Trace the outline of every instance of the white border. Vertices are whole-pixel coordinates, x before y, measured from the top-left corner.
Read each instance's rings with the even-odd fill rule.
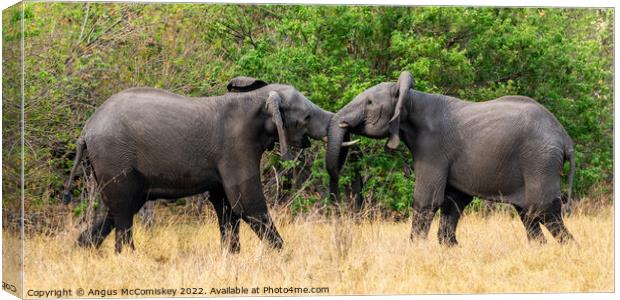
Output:
[[[368,5],[404,5],[427,6],[484,6],[507,7],[608,7],[618,8],[617,1],[611,0],[592,0],[588,1],[578,0],[515,0],[511,1],[485,0],[420,0],[416,1],[400,0],[382,0],[378,1],[360,0],[291,0],[287,1],[277,0],[255,0],[251,1],[235,0],[213,0],[207,1],[185,0],[136,0],[132,1],[120,0],[95,1],[90,0],[66,0],[54,2],[140,2],[144,3],[155,2],[200,3],[249,3],[316,4],[351,5],[355,4]],[[613,293],[572,293],[570,294],[490,294],[462,295],[456,296],[460,299],[492,299],[499,297],[506,299],[521,299],[525,297],[532,299],[575,299],[585,297],[596,299],[616,299]],[[618,74],[617,67],[618,47],[614,47],[614,198],[618,200],[616,189],[620,180],[615,174],[618,167],[618,157],[620,142],[616,139],[615,130],[619,124],[618,119],[620,110],[616,104],[615,91],[618,91],[618,84],[616,80]],[[413,295],[409,296],[363,296],[372,298],[385,297],[392,299],[409,299],[413,298],[440,299],[455,296],[447,295]],[[326,299],[344,298],[333,296],[323,296],[321,297],[261,297],[257,298],[243,297],[234,297],[234,299]],[[18,3],[18,0],[1,1],[0,6],[2,10]],[[618,28],[618,15],[614,11],[614,46],[615,44],[616,28]],[[615,245],[619,239],[620,235],[615,224],[615,216],[614,221]],[[615,263],[615,287],[618,287],[618,267]],[[1,291],[0,298],[10,297],[8,292]],[[615,205],[615,215],[619,214],[620,210],[618,205]],[[346,296],[345,298],[356,299],[362,296]],[[614,260],[618,254],[616,246]],[[177,298],[155,298],[159,299],[179,299]],[[0,49],[3,44],[0,38]],[[3,90],[0,86],[0,95]],[[2,110],[0,105],[0,116]],[[0,155],[0,165],[2,160]],[[0,238],[0,248],[2,243]],[[2,194],[0,190],[0,199]],[[2,264],[0,260],[0,269]]]

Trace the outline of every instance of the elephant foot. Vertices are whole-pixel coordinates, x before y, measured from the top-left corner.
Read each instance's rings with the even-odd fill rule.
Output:
[[[228,253],[233,254],[239,254],[240,252],[240,247],[238,246],[234,247],[227,247],[226,250]]]
[[[271,247],[278,250],[282,249],[284,241],[278,232],[274,224],[274,223],[267,213],[256,216],[248,216],[244,217],[244,220],[249,223],[249,224],[252,229],[257,235],[261,240],[268,242]]]
[[[94,237],[89,233],[91,232],[84,232],[82,233],[81,233],[76,242],[77,246],[84,248],[91,247],[96,248],[102,243],[103,239],[101,238]]]
[[[564,232],[556,236],[556,238],[560,244],[564,245],[574,243],[576,243],[575,239],[571,233],[569,232]]]
[[[428,213],[422,214],[414,212],[412,224],[412,229],[410,237],[411,241],[425,240],[428,238],[428,234],[433,217],[433,213]]]
[[[452,247],[457,246],[458,244],[458,242],[455,236],[440,236],[439,239],[439,244],[443,246]]]
[[[124,244],[125,245],[126,245],[129,250],[133,252],[134,250],[135,252],[135,247],[133,242],[123,242],[123,243],[115,245],[115,252],[116,254],[120,254],[122,252]]]
[[[567,244],[575,240],[573,236],[566,227],[563,221],[562,217],[560,213],[561,207],[560,199],[556,199],[543,219],[543,223],[547,228],[555,239],[561,244]]]
[[[420,241],[424,241],[428,239],[428,233],[424,232],[420,232],[419,230],[412,230],[411,234],[410,235],[410,241],[415,242]]]
[[[121,253],[124,246],[127,246],[131,251],[135,250],[135,248],[132,236],[130,230],[117,230],[115,244],[115,249],[116,253]]]
[[[79,236],[76,242],[77,246],[82,247],[91,247],[98,248],[102,243],[107,236],[111,231],[113,227],[113,223],[111,219],[106,217],[102,219],[97,222],[91,227],[82,232]]]
[[[438,240],[440,245],[449,246],[454,246],[458,244],[458,242],[456,238],[456,231],[455,233],[456,226],[455,221],[452,225],[450,222],[444,221],[447,219],[443,218],[442,217],[440,224],[440,226],[438,232]]]
[[[227,252],[231,254],[236,254],[240,253],[240,244],[238,240],[236,241],[235,241],[228,239],[222,239],[221,242],[222,250]]]
[[[528,241],[531,243],[542,245],[546,244],[547,242],[547,240],[544,235],[541,234],[541,235],[532,236],[528,235]]]
[[[415,226],[418,224],[415,224],[411,230],[411,234],[409,238],[412,242],[419,241],[427,240],[428,238],[428,232],[430,225],[429,223],[429,226],[421,225],[423,226]]]
[[[277,236],[275,237],[269,241],[271,247],[276,250],[281,250],[283,247],[284,242],[283,239],[279,236]]]

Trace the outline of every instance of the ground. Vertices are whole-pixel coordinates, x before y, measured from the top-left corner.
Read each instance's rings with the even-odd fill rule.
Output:
[[[235,256],[220,251],[219,234],[215,221],[209,218],[203,224],[173,221],[159,223],[150,231],[138,225],[135,230],[136,250],[116,255],[113,249],[113,238],[109,237],[99,250],[76,248],[73,243],[78,233],[76,228],[53,236],[34,234],[28,236],[25,246],[25,289],[41,290],[71,288],[119,290],[125,288],[202,288],[203,296],[214,296],[212,288],[243,287],[259,287],[262,295],[264,287],[286,287],[329,288],[328,295],[365,294],[486,293],[521,292],[586,292],[613,291],[614,268],[613,208],[609,207],[594,213],[577,213],[566,218],[567,226],[578,242],[567,245],[558,245],[545,230],[549,243],[542,245],[529,243],[519,218],[508,212],[493,213],[487,216],[476,213],[465,214],[456,234],[461,244],[452,248],[440,246],[437,241],[437,218],[433,224],[428,240],[414,243],[409,240],[410,222],[372,221],[355,221],[348,217],[332,217],[312,216],[294,219],[280,216],[278,210],[273,212],[286,245],[282,251],[271,250],[261,243],[245,223],[241,229],[241,253]]]

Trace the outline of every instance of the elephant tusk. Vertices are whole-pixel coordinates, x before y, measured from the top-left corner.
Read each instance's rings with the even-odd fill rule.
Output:
[[[327,143],[328,142],[328,138],[327,137],[323,137],[322,140],[322,141]]]
[[[349,126],[349,124],[342,122],[341,124],[340,122],[338,126],[341,128],[348,128]]]
[[[344,142],[340,145],[343,147],[348,147],[356,144],[361,140],[357,139],[356,140],[345,142]]]

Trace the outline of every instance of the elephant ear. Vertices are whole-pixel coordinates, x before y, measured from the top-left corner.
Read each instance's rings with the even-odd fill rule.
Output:
[[[265,105],[267,111],[269,115],[271,115],[272,120],[275,125],[277,130],[280,147],[280,155],[283,160],[290,160],[293,158],[289,151],[288,143],[286,138],[286,134],[282,118],[280,111],[280,107],[282,100],[278,93],[274,91],[271,91]]]
[[[269,84],[261,80],[250,77],[239,76],[231,79],[227,86],[227,90],[230,92],[247,92],[255,90],[263,87]]]
[[[402,108],[404,103],[406,99],[409,99],[409,90],[413,87],[414,81],[412,75],[407,71],[403,71],[400,75],[398,81],[393,87],[391,92],[393,97],[397,97],[397,101],[395,106],[394,113],[389,123],[388,133],[389,137],[386,146],[387,148],[392,150],[397,148],[400,142],[399,132],[400,126],[400,117]]]

